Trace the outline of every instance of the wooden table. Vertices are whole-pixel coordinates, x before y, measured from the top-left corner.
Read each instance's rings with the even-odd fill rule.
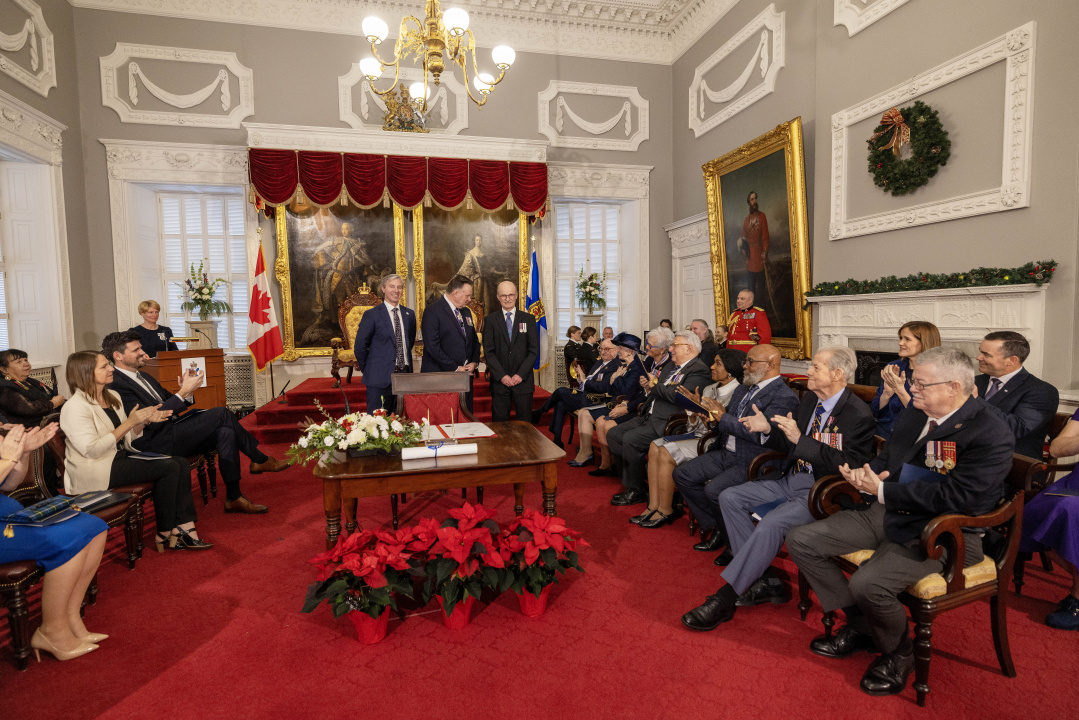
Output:
[[[336,544],[340,530],[342,500],[353,500],[346,504],[346,531],[355,531],[356,498],[393,495],[431,490],[442,490],[513,483],[516,500],[514,510],[518,516],[523,512],[524,484],[532,482],[542,483],[543,512],[549,515],[556,514],[557,464],[566,454],[529,423],[518,421],[485,423],[498,437],[463,440],[462,443],[477,443],[478,454],[405,461],[399,456],[381,455],[347,459],[343,462],[315,468],[314,475],[322,480],[326,521],[326,546],[329,550]]]

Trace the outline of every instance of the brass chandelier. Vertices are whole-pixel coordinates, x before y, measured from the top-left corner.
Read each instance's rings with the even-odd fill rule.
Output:
[[[423,79],[409,86],[407,96],[420,126],[425,124],[428,111],[427,102],[430,97],[429,77],[439,86],[441,74],[454,64],[462,70],[465,89],[469,97],[477,106],[482,107],[495,86],[501,82],[515,58],[515,51],[509,46],[497,46],[492,51],[492,59],[500,72],[497,78],[478,69],[476,62],[474,35],[470,29],[468,12],[459,8],[451,8],[443,13],[438,0],[426,0],[423,21],[413,15],[402,18],[391,61],[385,61],[379,56],[377,47],[388,37],[388,25],[378,17],[370,16],[362,21],[362,31],[371,44],[372,57],[363,58],[360,63],[361,72],[370,82],[371,89],[382,97],[388,108],[392,105],[396,110],[406,96],[402,85],[399,100],[393,93],[399,82],[401,61],[413,56],[422,61]],[[374,84],[391,65],[394,69],[394,83],[386,89],[377,89]],[[477,100],[469,86],[469,63],[472,67],[472,84],[482,98]]]

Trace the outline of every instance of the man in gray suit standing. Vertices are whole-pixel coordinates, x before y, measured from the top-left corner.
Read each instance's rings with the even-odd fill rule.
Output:
[[[719,413],[717,424],[720,434],[711,451],[677,467],[672,476],[688,507],[692,509],[703,533],[712,532],[711,537],[695,545],[694,549],[714,552],[728,543],[719,503],[719,496],[726,489],[747,481],[747,467],[756,456],[769,450],[763,446],[769,433],[751,432],[738,421],[759,411],[767,418],[794,413],[799,405],[798,397],[779,376],[781,359],[778,349],[769,344],[753,346],[748,352],[742,386],[735,390],[724,413],[721,407],[713,411]]]
[[[484,319],[482,340],[485,362],[490,373],[492,401],[492,418],[494,422],[510,420],[511,399],[516,411],[516,419],[530,423],[535,385],[533,371],[539,352],[539,342],[535,319],[531,313],[516,309],[518,294],[516,286],[510,281],[502,281],[497,288],[497,297],[502,309],[491,313]]]

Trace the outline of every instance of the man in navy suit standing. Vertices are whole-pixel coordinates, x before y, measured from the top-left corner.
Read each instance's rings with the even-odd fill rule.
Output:
[[[534,365],[539,354],[539,340],[534,315],[517,309],[518,292],[516,286],[511,281],[502,281],[497,288],[497,297],[502,309],[491,313],[484,320],[483,344],[485,361],[491,374],[492,414],[493,421],[509,421],[511,401],[516,409],[516,418],[530,423],[535,385],[533,374]]]
[[[1021,334],[1010,331],[996,331],[986,335],[980,345],[977,360],[981,374],[974,379],[978,394],[998,417],[1006,422],[1015,436],[1015,452],[1037,459],[1042,457],[1045,439],[1059,402],[1059,393],[1055,387],[1029,373],[1022,365],[1030,351],[1029,343]]]
[[[479,344],[472,314],[466,306],[471,299],[473,284],[466,276],[456,275],[449,281],[443,300],[437,301],[426,307],[422,320],[422,333],[424,344],[421,372],[467,372],[470,377],[477,367],[479,359]],[[473,397],[471,389],[466,396],[466,405],[469,411],[473,411]]]
[[[382,279],[381,288],[384,298],[383,303],[366,311],[361,318],[354,343],[355,356],[362,374],[362,381],[366,388],[368,413],[378,409],[394,411],[395,401],[391,393],[392,386],[391,375],[395,373],[412,373],[412,351],[416,334],[415,312],[400,303],[404,290],[404,281],[398,274],[391,274]]]

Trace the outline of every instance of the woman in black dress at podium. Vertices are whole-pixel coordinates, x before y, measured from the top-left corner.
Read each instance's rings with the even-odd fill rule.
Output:
[[[158,325],[157,321],[160,314],[160,306],[155,300],[145,300],[138,305],[139,314],[143,317],[144,322],[131,328],[135,332],[139,333],[143,350],[151,358],[156,357],[157,352],[166,351],[177,351],[179,347],[172,341],[173,331],[168,326]]]

